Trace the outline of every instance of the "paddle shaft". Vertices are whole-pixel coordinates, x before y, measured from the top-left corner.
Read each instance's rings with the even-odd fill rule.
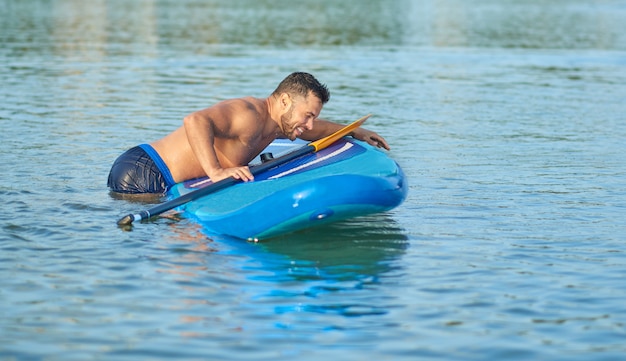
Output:
[[[184,204],[188,202],[237,184],[241,182],[241,180],[229,177],[171,200],[135,214],[129,214],[119,219],[116,223],[120,226],[130,225],[135,221],[139,221],[147,219],[160,214]],[[367,115],[332,134],[326,137],[308,144],[294,151],[257,166],[250,167],[250,171],[254,176],[277,166],[283,164],[307,154],[316,152],[327,147],[360,126],[370,115]]]
[[[139,221],[150,218],[191,201],[216,192],[234,185],[241,182],[241,180],[230,177],[193,191],[176,198],[135,214],[129,214],[117,221],[118,225],[128,225],[135,221]],[[314,147],[307,145],[297,150],[289,153],[257,166],[249,168],[252,174],[256,175],[284,163],[315,151]]]

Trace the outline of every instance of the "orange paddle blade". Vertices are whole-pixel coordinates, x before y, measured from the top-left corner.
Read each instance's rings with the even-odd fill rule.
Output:
[[[349,134],[353,130],[357,128],[363,124],[371,115],[371,113],[361,118],[330,135],[326,137],[310,143],[307,145],[314,147],[316,152],[323,149],[327,147],[339,139]]]

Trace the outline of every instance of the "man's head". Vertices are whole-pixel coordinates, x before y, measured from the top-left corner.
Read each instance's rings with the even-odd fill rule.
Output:
[[[313,128],[313,122],[319,115],[323,106],[329,99],[330,95],[328,89],[310,74],[302,72],[297,72],[289,75],[280,83],[272,95],[276,102],[279,116],[279,126],[286,137],[292,140],[300,136],[304,132]]]
[[[299,95],[306,98],[310,92],[321,100],[322,104],[326,104],[330,97],[330,93],[326,86],[322,84],[311,74],[303,72],[294,72],[285,78],[271,95],[278,96],[283,93],[287,93],[291,96],[295,96]]]

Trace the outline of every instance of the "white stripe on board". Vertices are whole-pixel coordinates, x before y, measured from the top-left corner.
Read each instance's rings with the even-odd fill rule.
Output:
[[[273,176],[272,176],[267,179],[276,179],[300,170],[333,157],[346,151],[351,148],[354,144],[348,142],[341,148],[323,157],[321,157],[310,162],[288,170]],[[193,188],[200,186],[211,181],[210,179],[205,179],[189,185],[188,187]]]
[[[206,183],[212,182],[211,181],[208,177],[207,179],[199,181],[195,183],[189,185],[188,187],[194,188],[202,185]]]
[[[333,157],[346,151],[354,145],[351,143],[345,143],[343,147],[323,157],[321,157],[312,161],[291,169],[270,177],[267,179],[276,179],[300,170]]]

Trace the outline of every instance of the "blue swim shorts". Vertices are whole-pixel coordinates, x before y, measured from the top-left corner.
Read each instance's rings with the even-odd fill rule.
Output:
[[[109,173],[107,185],[114,192],[130,194],[149,193],[157,193],[164,194],[169,188],[175,184],[172,176],[168,168],[156,151],[149,144],[142,144],[128,150],[116,159]]]

